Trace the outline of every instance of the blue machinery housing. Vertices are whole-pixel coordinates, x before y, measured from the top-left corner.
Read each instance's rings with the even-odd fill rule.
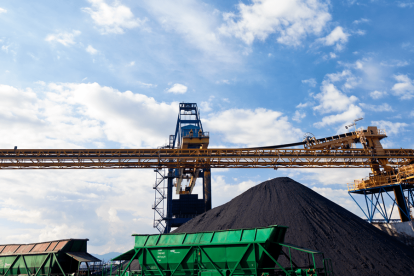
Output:
[[[160,233],[169,233],[172,227],[178,227],[196,216],[205,212],[211,209],[211,172],[210,168],[206,168],[197,170],[182,168],[176,168],[174,169],[156,169],[156,180],[153,187],[155,191],[155,201],[152,207],[154,210],[154,222],[153,226],[158,229]],[[162,148],[208,148],[209,132],[204,132],[198,108],[196,103],[180,103],[178,116],[175,133],[169,137],[169,144]],[[200,200],[197,194],[191,194],[196,180],[201,178],[203,183],[203,194]],[[181,190],[181,182],[184,180],[190,181],[190,185]],[[173,189],[175,185],[179,195],[179,199],[173,199]]]

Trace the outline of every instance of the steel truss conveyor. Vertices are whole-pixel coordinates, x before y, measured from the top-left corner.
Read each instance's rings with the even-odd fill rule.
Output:
[[[158,173],[155,186],[154,225],[162,233],[168,233],[172,227],[176,227],[203,211],[211,210],[211,169],[220,168],[371,168],[371,173],[368,178],[356,181],[348,187],[349,194],[363,194],[368,207],[366,212],[361,208],[371,223],[377,211],[382,214],[387,223],[390,219],[393,211],[385,212],[386,204],[382,195],[386,191],[391,198],[399,211],[401,221],[411,221],[410,207],[414,210],[414,149],[384,149],[381,144],[381,140],[387,137],[385,130],[372,126],[357,129],[355,122],[362,119],[354,120],[353,124],[346,127],[355,126],[354,131],[318,139],[310,133],[306,133],[302,142],[253,148],[209,148],[209,133],[203,130],[197,103],[180,103],[175,134],[169,136],[169,144],[157,149],[12,149],[0,149],[0,169],[119,169],[152,168]],[[203,198],[199,199],[191,195],[197,178],[203,182]],[[174,186],[179,198],[174,207],[172,196]],[[164,200],[166,200],[167,210],[164,214]],[[361,144],[363,148],[356,148],[356,144]],[[184,185],[183,181],[187,179],[188,185]],[[380,198],[383,206],[379,206]],[[164,186],[164,180],[169,183]],[[392,189],[394,196],[389,193]],[[305,147],[299,150],[298,146]]]
[[[385,149],[379,154],[372,149],[261,149],[256,149],[55,149],[36,149],[0,150],[0,169],[118,169],[141,168],[263,168],[370,168],[377,160],[386,159],[389,166],[402,166],[407,165],[414,161],[414,149]]]

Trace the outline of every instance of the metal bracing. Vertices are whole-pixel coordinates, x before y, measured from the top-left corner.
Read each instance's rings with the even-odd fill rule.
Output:
[[[200,114],[196,103],[180,103],[179,108],[179,112],[176,127],[175,133],[170,139],[172,138],[172,147],[170,148],[181,148],[181,140],[183,137],[182,129],[181,128],[187,125],[193,125],[203,130],[202,123],[200,119]],[[170,144],[171,146],[171,141]]]
[[[389,165],[400,166],[407,165],[414,160],[414,149],[386,149],[383,154],[378,154],[372,149],[338,149],[334,150],[320,149],[116,149],[54,150],[41,149],[31,150],[0,150],[0,169],[116,169],[139,168],[270,168],[370,168],[377,159],[386,159]]]
[[[413,217],[409,208],[414,206],[414,186],[408,186],[404,184],[396,184],[394,185],[377,187],[374,189],[363,189],[356,191],[348,191],[349,194],[364,214],[366,217],[368,222],[378,221],[378,219],[373,219],[376,214],[380,215],[386,223],[394,222],[396,220],[391,218],[395,210],[399,210],[399,213],[411,220]],[[357,202],[353,195],[360,194],[364,196],[364,206]],[[402,202],[398,203],[393,189],[395,189],[403,195]],[[392,203],[387,205],[387,201]]]
[[[155,257],[149,248],[135,248],[135,252],[132,258],[125,259],[125,261],[129,261],[127,266],[119,276],[125,276],[128,268],[134,259],[140,260],[143,264],[140,273],[162,276],[169,275],[174,276],[178,270],[188,270],[195,274],[199,271],[208,272],[212,274],[216,273],[222,276],[226,276],[240,275],[240,271],[244,272],[249,271],[251,275],[258,275],[258,270],[263,271],[262,275],[268,275],[268,271],[276,270],[282,272],[286,275],[297,275],[294,271],[307,271],[312,272],[312,275],[333,275],[332,264],[329,259],[324,258],[323,253],[294,246],[288,244],[278,243],[273,244],[289,250],[289,256],[282,251],[280,253],[287,257],[290,264],[290,269],[282,266],[277,260],[278,256],[273,255],[260,243],[253,243],[245,242],[238,255],[232,257],[234,263],[233,267],[228,267],[228,269],[224,269],[217,264],[217,257],[213,259],[213,254],[215,249],[211,250],[212,246],[204,245],[184,245],[179,249],[183,250],[183,257],[172,267],[166,268],[165,261]],[[290,252],[291,250],[303,252],[311,256],[309,266],[304,269],[296,265],[291,256]],[[261,255],[262,251],[273,263],[273,267],[261,267],[258,262],[257,256]],[[190,269],[184,269],[189,265],[184,265],[188,260],[190,254],[195,255],[197,265]],[[251,267],[246,265],[248,256],[254,256],[254,263]],[[315,255],[322,255],[322,266],[316,264]],[[178,250],[168,245],[164,248],[160,247],[157,251],[170,250]],[[205,250],[210,248],[209,253]],[[197,257],[202,255],[203,258]],[[211,267],[207,267],[208,263]],[[293,268],[292,264],[296,266]]]
[[[13,261],[9,266],[7,270],[0,276],[14,275],[16,275],[12,273],[8,273],[16,269],[20,270],[20,274],[18,275],[27,274],[28,276],[32,275],[35,276],[40,275],[39,273],[43,270],[48,261],[49,263],[47,271],[47,274],[41,274],[44,275],[50,276],[52,271],[52,268],[53,264],[57,264],[58,267],[63,276],[67,276],[66,275],[55,253],[53,251],[52,253],[48,253],[43,261],[39,267],[35,267],[36,271],[33,275],[28,267],[27,263],[25,259],[25,255],[20,254],[15,256],[14,260]],[[21,267],[19,268],[19,264],[20,259],[22,259],[24,266],[24,271]]]
[[[150,166],[144,165],[145,166],[138,165],[138,167],[154,167],[159,169],[164,168],[168,168],[168,177],[164,174],[164,179],[168,178],[167,185],[163,190],[165,192],[162,197],[156,198],[154,206],[158,206],[159,202],[166,202],[166,211],[163,207],[163,212],[161,216],[159,210],[154,209],[158,214],[158,219],[154,218],[154,226],[162,233],[170,233],[173,222],[173,207],[172,203],[173,187],[174,186],[173,179],[177,178],[175,190],[177,194],[191,194],[197,178],[198,178],[201,168],[198,164],[199,160],[190,160],[182,155],[176,156],[176,158],[169,158],[165,159],[165,153],[168,155],[176,153],[183,149],[191,148],[196,150],[201,148],[206,149],[209,141],[208,133],[204,132],[203,129],[198,108],[196,103],[179,103],[179,112],[174,135],[170,135],[168,146],[160,147],[160,151],[153,152],[153,157],[147,156],[128,161],[128,167],[132,165],[129,161],[142,163],[146,163]],[[185,173],[188,180],[191,179],[191,185],[182,190],[181,183]],[[186,153],[189,156],[199,155],[193,150],[187,150]],[[182,223],[175,221],[174,225]],[[167,152],[164,152],[165,148]],[[162,223],[164,221],[165,225]]]
[[[154,185],[153,188],[155,192],[155,200],[153,205],[152,208],[154,211],[154,218],[153,227],[157,229],[160,233],[164,233],[166,226],[163,222],[165,219],[165,210],[166,188],[165,181],[168,177],[165,173],[165,169],[157,169],[153,171],[157,172],[156,173],[156,180]]]

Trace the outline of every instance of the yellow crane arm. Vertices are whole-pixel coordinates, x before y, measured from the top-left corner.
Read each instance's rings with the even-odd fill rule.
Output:
[[[225,148],[223,149],[20,149],[16,150],[0,149],[0,169],[115,169],[138,168],[276,168],[359,168],[364,167],[368,168],[379,159],[385,160],[392,166],[398,166],[407,165],[414,162],[414,149],[384,149],[380,154],[371,149],[259,149],[233,149]]]

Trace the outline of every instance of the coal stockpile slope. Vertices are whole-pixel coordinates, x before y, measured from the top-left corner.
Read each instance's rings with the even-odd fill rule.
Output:
[[[376,228],[350,212],[301,184],[287,177],[281,177],[264,182],[252,188],[225,204],[215,208],[195,218],[178,228],[173,232],[194,232],[230,229],[263,227],[271,225],[284,225],[289,227],[285,237],[285,242],[308,248],[314,249],[324,252],[326,258],[332,258],[335,275],[356,275],[360,276],[383,275],[414,275],[414,250],[399,241]]]

